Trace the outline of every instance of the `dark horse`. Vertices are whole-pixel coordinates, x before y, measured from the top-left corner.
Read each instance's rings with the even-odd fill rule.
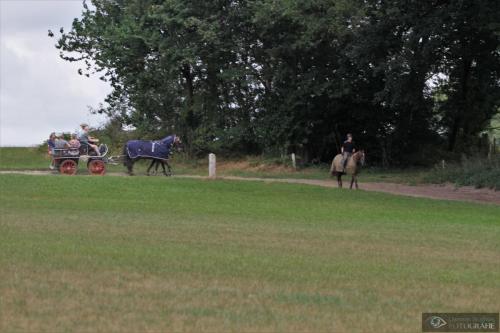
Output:
[[[141,159],[147,159],[151,160],[151,163],[147,170],[147,174],[150,175],[150,170],[156,165],[155,172],[158,171],[158,167],[161,165],[165,176],[170,176],[172,173],[168,160],[173,153],[174,148],[179,148],[181,142],[179,137],[174,134],[166,137],[160,140],[153,141],[139,140],[131,140],[126,143],[123,150],[124,160],[124,164],[127,168],[129,174],[133,176],[133,167],[135,162]]]
[[[357,190],[358,188],[358,184],[357,177],[361,168],[365,162],[365,154],[363,150],[354,153],[348,160],[345,170],[343,167],[342,162],[342,156],[343,155],[339,154],[333,159],[330,170],[331,175],[337,177],[338,185],[341,189],[342,185],[342,175],[347,174],[353,175],[350,184],[350,189],[352,189],[354,183]]]

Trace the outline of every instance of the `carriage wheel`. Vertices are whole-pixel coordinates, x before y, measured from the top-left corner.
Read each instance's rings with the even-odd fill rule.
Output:
[[[70,175],[75,175],[77,171],[77,163],[73,160],[67,159],[69,160],[65,160],[60,163],[59,170],[61,174]]]
[[[90,160],[87,166],[89,173],[92,175],[104,175],[106,170],[105,163],[101,160]]]

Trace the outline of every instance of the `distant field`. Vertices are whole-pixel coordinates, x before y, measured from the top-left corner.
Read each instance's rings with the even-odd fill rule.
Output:
[[[47,170],[50,163],[50,159],[47,153],[37,148],[13,147],[2,147],[0,150],[0,170],[30,169]]]
[[[295,170],[287,166],[275,164],[271,161],[258,157],[248,157],[237,160],[225,159],[219,156],[218,161],[217,174],[221,176],[230,176],[276,178],[329,179],[329,165],[322,165]],[[0,170],[48,170],[50,159],[45,151],[34,148],[5,148],[0,148]],[[415,184],[422,182],[427,172],[423,170],[383,170],[367,168],[362,173],[360,177],[361,181],[380,182],[395,182]],[[193,175],[208,175],[208,161],[203,159],[197,160],[186,160],[180,156],[173,156],[171,163],[175,174],[182,175],[188,174]],[[135,168],[138,174],[145,174],[149,161],[139,161]],[[108,172],[125,172],[125,168],[121,165],[108,165]],[[80,175],[88,173],[83,164],[79,171]]]
[[[421,332],[421,312],[497,312],[500,307],[500,207],[401,197],[376,193],[330,189],[303,185],[134,177],[83,177],[0,175],[0,332],[108,331],[224,331]]]

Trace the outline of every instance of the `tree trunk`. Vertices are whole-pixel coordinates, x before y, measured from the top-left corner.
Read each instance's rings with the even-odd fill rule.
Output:
[[[184,142],[186,153],[190,156],[192,156],[193,128],[192,129],[193,124],[194,110],[193,111],[194,101],[194,88],[193,79],[191,71],[191,66],[188,64],[184,64],[181,69],[182,74],[184,81],[184,88],[186,96],[186,104],[183,112],[181,115],[181,125],[182,135]]]
[[[472,63],[471,59],[464,59],[463,64],[462,73],[460,77],[460,87],[458,99],[460,101],[457,106],[457,109],[449,139],[449,150],[453,152],[456,148],[457,142],[459,142],[464,138],[460,136],[460,131],[464,126],[464,118],[467,112],[468,104],[467,96],[468,92],[468,81],[470,77],[470,71]]]

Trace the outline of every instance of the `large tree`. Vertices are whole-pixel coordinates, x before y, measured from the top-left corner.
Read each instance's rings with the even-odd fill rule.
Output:
[[[111,83],[113,90],[101,111],[136,127],[145,135],[157,135],[158,131],[176,131],[182,135],[191,154],[212,150],[246,153],[270,152],[283,153],[294,151],[309,159],[316,158],[327,159],[336,153],[345,134],[353,131],[360,145],[369,148],[373,157],[385,163],[411,163],[422,159],[422,153],[447,141],[450,149],[457,150],[481,131],[498,108],[499,92],[498,26],[495,20],[499,13],[497,2],[492,0],[434,0],[430,1],[330,0],[299,1],[295,0],[202,1],[186,0],[92,0],[88,6],[85,2],[82,17],[74,20],[72,30],[61,35],[57,44],[63,58],[71,61],[82,60],[86,65],[80,73],[86,75],[97,74]]]

